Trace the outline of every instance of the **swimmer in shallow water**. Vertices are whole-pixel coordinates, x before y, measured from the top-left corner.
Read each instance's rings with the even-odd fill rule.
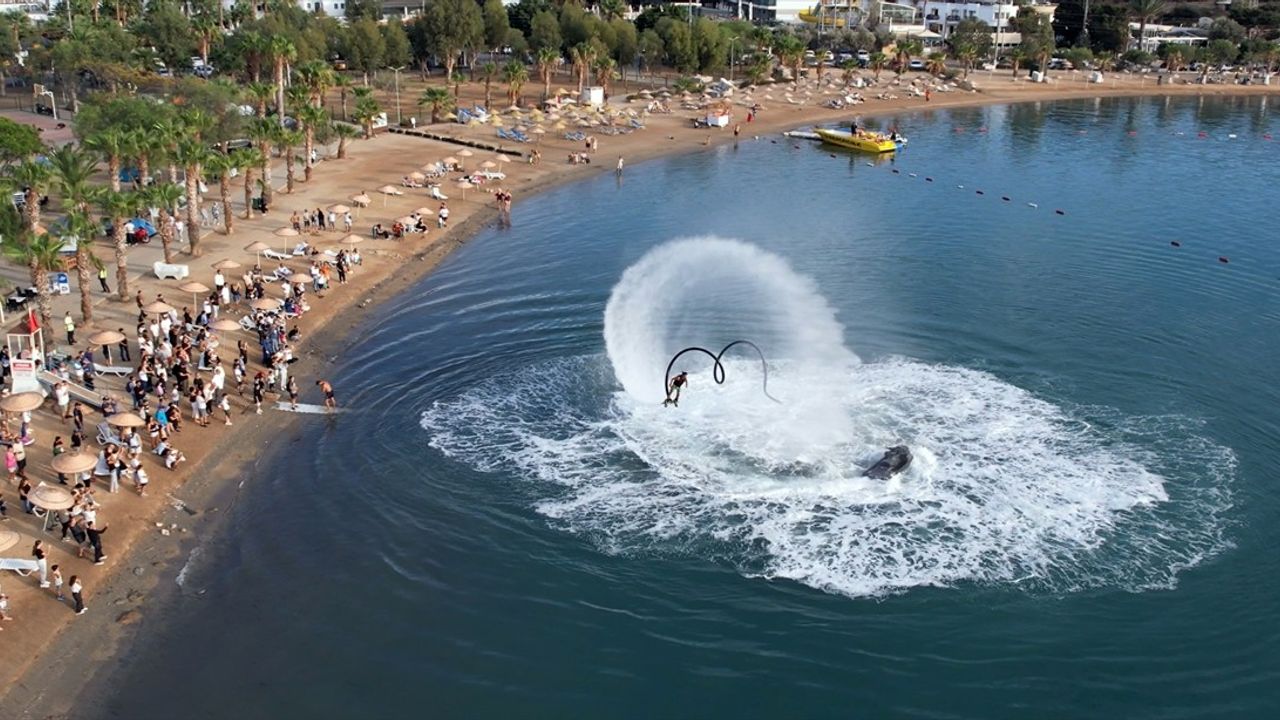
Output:
[[[680,396],[681,388],[687,385],[687,372],[683,371],[676,376],[672,378],[667,389],[667,398],[663,401],[663,406],[673,405],[678,407],[678,401]]]

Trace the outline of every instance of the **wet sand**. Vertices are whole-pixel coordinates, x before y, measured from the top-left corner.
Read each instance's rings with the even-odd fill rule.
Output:
[[[110,663],[138,634],[163,621],[162,598],[180,591],[172,581],[201,540],[212,536],[243,488],[260,477],[259,463],[268,448],[287,448],[290,438],[323,419],[266,409],[257,417],[244,398],[233,398],[235,426],[186,427],[174,440],[190,461],[177,472],[168,472],[150,456],[150,495],[140,498],[126,485],[118,495],[98,492],[102,517],[111,528],[105,537],[107,564],[98,568],[73,556],[74,547],[40,532],[37,519],[21,514],[14,487],[3,490],[12,519],[0,527],[21,532],[27,538],[5,555],[27,558],[32,537],[53,538],[50,564],[61,563],[65,579],[76,573],[84,580],[88,613],[79,617],[36,586],[36,579],[4,573],[0,585],[10,596],[10,616],[0,636],[0,683],[5,717],[38,718],[79,716],[109,689]],[[474,233],[498,218],[489,190],[501,186],[515,195],[513,234],[520,232],[519,201],[540,191],[596,173],[612,173],[619,155],[631,166],[646,159],[678,152],[697,152],[735,140],[731,129],[693,129],[694,111],[682,110],[673,98],[672,114],[648,116],[645,129],[621,136],[598,135],[599,149],[592,164],[568,165],[567,154],[582,150],[582,143],[547,134],[537,145],[544,159],[535,166],[516,159],[500,168],[508,178],[462,194],[449,179],[441,189],[450,197],[451,227],[401,241],[368,241],[359,246],[366,259],[346,286],[334,286],[320,298],[308,292],[311,311],[298,322],[304,337],[304,356],[293,368],[306,402],[321,402],[314,382],[350,344],[349,336],[380,304],[415,283]],[[206,229],[199,258],[182,253],[176,261],[191,266],[191,279],[212,285],[212,263],[227,257],[251,266],[255,257],[241,248],[258,239],[280,249],[287,244],[270,233],[288,222],[291,211],[349,202],[350,196],[365,190],[374,200],[356,219],[354,231],[366,237],[373,222],[388,223],[420,206],[436,207],[423,190],[403,188],[405,195],[383,196],[375,191],[425,164],[459,152],[463,145],[382,132],[374,140],[350,142],[347,159],[321,161],[311,182],[303,182],[299,166],[295,193],[278,192],[269,217],[237,218],[233,235]],[[760,100],[766,108],[749,124],[743,108],[736,108],[734,121],[743,127],[737,142],[761,141],[785,129],[899,112],[1014,102],[1114,96],[1264,94],[1279,90],[1261,86],[1159,86],[1138,80],[1094,85],[1076,82],[1036,85],[982,73],[974,76],[981,93],[934,93],[931,101],[903,95],[836,111],[816,106],[825,96],[816,90],[805,105],[783,102],[781,86],[772,92],[777,101]],[[157,241],[130,252],[131,279],[150,301],[158,292],[180,307],[189,300],[173,280],[156,280],[149,267],[161,257]],[[48,466],[53,435],[69,435],[48,405],[33,414],[36,443],[27,450],[32,481],[57,482]],[[123,327],[132,336],[137,306],[95,293],[95,323],[77,330],[80,339],[98,329]],[[420,129],[474,143],[498,143],[494,128],[443,124]],[[53,337],[64,341],[59,320],[68,309],[78,318],[78,292],[55,300]],[[100,378],[99,386],[123,400],[122,378]],[[22,270],[6,266],[2,274],[5,282],[25,284]],[[472,169],[494,154],[474,148],[465,165]],[[330,249],[345,233],[331,232],[311,239]],[[242,214],[243,189],[237,183],[230,192],[235,210]],[[526,153],[532,146],[507,142],[502,149]],[[283,188],[283,166],[277,158],[274,184]],[[223,342],[256,339],[238,331]],[[110,249],[99,243],[99,256],[110,258]],[[205,200],[219,197],[215,182]],[[91,414],[85,425],[93,427],[100,418]]]

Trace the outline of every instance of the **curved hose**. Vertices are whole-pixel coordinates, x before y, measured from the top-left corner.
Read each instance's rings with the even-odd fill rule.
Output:
[[[723,347],[719,354],[715,354],[704,348],[695,346],[683,349],[673,356],[667,367],[664,382],[664,394],[669,394],[671,372],[677,360],[683,355],[690,352],[702,352],[713,360],[712,377],[716,384],[724,384],[726,377],[725,369],[721,362],[721,358],[733,347],[739,345],[747,345],[756,351],[760,358],[763,372],[762,389],[765,396],[777,403],[782,402],[770,394],[767,387],[768,379],[768,368],[766,359],[761,349],[752,342],[745,340],[736,340]]]

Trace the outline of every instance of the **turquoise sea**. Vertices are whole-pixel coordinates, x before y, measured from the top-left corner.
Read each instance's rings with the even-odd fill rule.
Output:
[[[1276,243],[1280,149],[1271,99],[1159,98],[1043,103],[917,113],[892,118],[911,144],[889,162],[774,136],[630,166],[517,203],[513,229],[486,229],[420,283],[376,312],[329,376],[352,411],[331,421],[304,418],[295,438],[269,451],[246,480],[223,530],[196,546],[166,620],[109,670],[109,690],[81,715],[91,718],[1271,718],[1280,706],[1280,507],[1273,478],[1280,459],[1280,247]],[[692,379],[678,409],[659,406],[666,362],[684,346],[720,347],[736,339],[752,339],[768,358],[768,399],[758,357],[731,350],[718,386],[706,359],[681,358]],[[910,445],[913,465],[889,482],[860,477],[887,444]]]

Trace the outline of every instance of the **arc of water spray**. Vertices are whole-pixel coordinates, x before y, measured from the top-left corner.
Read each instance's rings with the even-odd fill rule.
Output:
[[[678,359],[683,355],[690,352],[701,352],[713,359],[712,377],[716,384],[724,384],[726,377],[726,371],[720,360],[732,347],[739,345],[747,345],[756,351],[760,358],[763,372],[762,391],[765,396],[777,403],[781,404],[780,400],[770,394],[767,387],[768,379],[768,368],[766,359],[761,349],[751,341],[745,340],[736,340],[723,347],[719,354],[715,354],[704,348],[695,346],[683,349],[673,356],[667,367],[664,382],[664,394],[668,393],[670,386],[671,372]]]

